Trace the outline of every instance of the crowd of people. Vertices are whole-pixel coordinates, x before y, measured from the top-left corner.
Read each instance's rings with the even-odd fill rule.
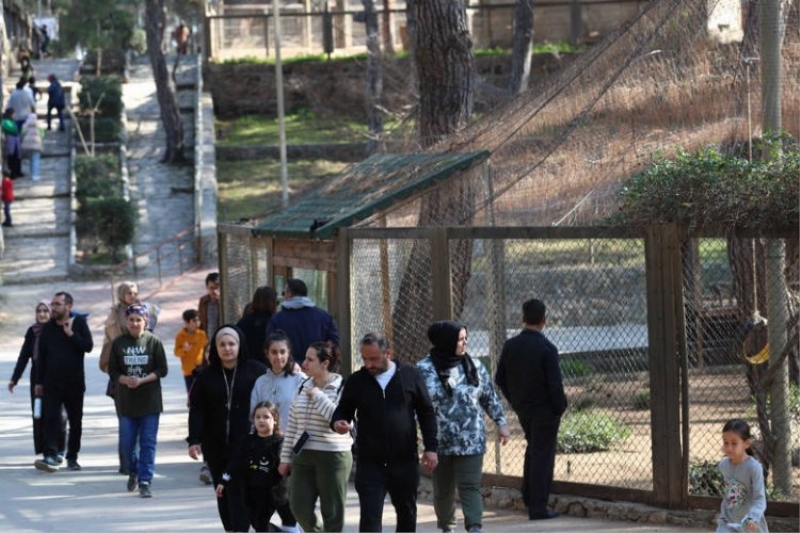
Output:
[[[559,424],[567,405],[556,346],[544,334],[546,306],[534,298],[522,304],[522,330],[504,343],[493,379],[480,360],[468,353],[468,328],[453,319],[433,322],[426,331],[431,349],[414,365],[395,359],[387,336],[380,332],[367,332],[357,344],[363,366],[347,378],[339,373],[339,333],[331,316],[310,299],[304,281],[287,279],[280,305],[274,289],[260,286],[238,324],[223,324],[218,272],[206,277],[206,291],[196,308],[182,312],[183,325],[175,337],[173,354],[179,360],[187,394],[187,455],[204,463],[224,531],[343,531],[348,481],[355,462],[354,483],[360,506],[359,531],[382,531],[384,499],[388,493],[397,517],[397,531],[417,530],[417,495],[421,472],[431,476],[437,527],[445,533],[457,529],[457,494],[465,530],[474,533],[483,529],[483,501],[480,488],[487,443],[486,417],[494,423],[499,444],[505,445],[510,437],[509,424],[495,386],[514,409],[526,441],[522,494],[530,520],[555,519],[559,514],[548,509]],[[126,490],[151,498],[160,416],[164,409],[162,382],[169,372],[165,345],[156,333],[159,306],[140,300],[136,283],[121,282],[105,323],[99,368],[109,376],[107,394],[113,399],[118,423],[119,472],[127,475]],[[58,291],[50,300],[36,303],[34,323],[28,328],[8,388],[11,393],[31,362],[30,394],[36,469],[52,473],[64,468],[78,471],[85,387],[84,358],[95,346],[84,314],[75,311],[72,294]],[[761,465],[748,455],[752,439],[747,422],[732,419],[722,429],[724,459],[719,465],[728,495],[722,502],[717,531],[766,531],[764,483]],[[276,512],[281,526],[270,522]]]
[[[0,198],[3,204],[4,216],[3,227],[13,227],[13,220],[11,212],[11,206],[14,200],[14,180],[25,177],[23,170],[23,161],[27,160],[29,164],[28,172],[32,181],[39,181],[41,177],[41,157],[44,147],[43,139],[44,135],[37,118],[36,109],[36,102],[42,97],[41,90],[37,87],[32,64],[28,55],[23,55],[19,58],[22,74],[7,100],[0,124],[4,147],[2,165],[2,194]],[[54,110],[58,120],[58,131],[64,131],[65,94],[62,85],[54,74],[50,74],[48,78],[49,84],[47,90],[47,130],[51,130],[52,116]]]

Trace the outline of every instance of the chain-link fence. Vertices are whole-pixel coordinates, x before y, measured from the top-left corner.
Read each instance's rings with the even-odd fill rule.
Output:
[[[280,10],[282,57],[341,52],[348,54],[366,52],[367,35],[363,8],[359,2],[326,12],[312,5],[310,12],[302,3],[282,3]],[[548,1],[537,3],[533,29],[539,42],[578,42],[605,34],[636,14],[646,2],[638,0],[584,0],[578,3],[567,1]],[[252,3],[244,6],[226,5],[223,13],[207,16],[207,29],[208,57],[221,61],[239,58],[275,58],[275,38],[270,4]],[[475,48],[481,50],[503,47],[510,49],[515,3],[467,5],[466,11]],[[406,8],[400,2],[395,9],[385,10],[376,5],[376,14],[381,45],[384,52],[409,50]]]
[[[722,479],[713,477],[715,465],[720,455],[720,433],[726,420],[741,417],[750,424],[755,439],[752,448],[756,457],[769,473],[767,480],[768,494],[772,500],[798,500],[798,453],[800,449],[800,396],[798,387],[797,346],[798,275],[797,240],[729,238],[689,240],[684,246],[683,263],[683,286],[686,318],[687,382],[687,404],[690,438],[688,447],[690,494],[714,495]],[[767,251],[776,244],[785,251],[777,257]],[[773,339],[774,347],[767,344],[768,337]]]
[[[503,342],[521,329],[521,303],[532,296],[544,300],[548,307],[546,335],[558,346],[569,408],[562,422],[555,477],[561,491],[581,493],[588,484],[615,498],[629,499],[638,492],[646,502],[718,506],[716,463],[721,459],[721,430],[727,419],[744,417],[755,431],[754,449],[759,460],[768,468],[768,494],[771,502],[795,502],[800,492],[797,367],[798,239],[693,238],[669,243],[645,233],[603,228],[410,228],[350,228],[341,230],[337,254],[346,254],[346,271],[331,309],[340,322],[343,350],[352,356],[353,370],[360,366],[356,341],[369,330],[386,331],[397,357],[414,363],[428,354],[427,328],[434,319],[453,317],[469,327],[468,351],[482,361],[492,375]],[[227,312],[240,312],[256,285],[270,282],[250,270],[272,263],[264,241],[229,234],[219,240],[225,255],[223,274]],[[522,473],[525,443],[514,412],[504,403],[512,431],[511,443],[499,447],[493,423],[483,473],[518,478]],[[330,271],[277,268],[273,264],[273,285],[279,288],[288,275],[304,278],[320,303],[330,291]],[[766,355],[765,344],[770,315],[786,338],[787,350]],[[785,318],[770,306],[768,272],[779,272],[777,282],[783,287]],[[776,271],[766,251],[775,242],[785,243],[784,266]],[[679,491],[670,501],[660,492]],[[673,477],[677,484],[670,488],[664,477]],[[750,302],[759,302],[756,314]]]

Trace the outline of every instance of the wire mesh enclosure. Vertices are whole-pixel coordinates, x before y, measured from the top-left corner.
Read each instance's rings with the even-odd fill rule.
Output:
[[[720,497],[707,489],[721,455],[721,427],[730,418],[745,418],[757,435],[754,447],[757,457],[768,469],[768,494],[771,502],[796,502],[800,491],[797,367],[798,239],[687,238],[670,243],[645,232],[607,228],[341,228],[338,242],[337,302],[327,302],[340,325],[343,350],[354,371],[361,365],[355,343],[366,331],[386,331],[397,358],[416,363],[430,348],[424,332],[433,320],[452,316],[468,327],[468,352],[480,359],[492,375],[503,341],[520,331],[522,301],[535,296],[548,304],[546,335],[558,346],[569,408],[562,420],[555,479],[561,491],[579,493],[589,485],[612,497],[667,504],[660,494],[677,489],[674,505],[717,506]],[[226,313],[244,307],[256,283],[270,283],[250,269],[269,262],[270,240],[227,234],[221,241],[227,267],[222,273]],[[766,325],[757,318],[767,316],[765,250],[771,242],[785,243],[784,296],[786,349],[777,355],[765,352]],[[520,479],[526,446],[514,412],[504,403],[513,434],[509,445],[497,446],[495,427],[489,421],[490,442],[483,473]],[[330,289],[330,270],[298,269],[292,272],[311,282],[320,298]],[[781,475],[788,476],[789,491],[779,489]],[[664,477],[673,477],[678,487],[665,487]],[[775,373],[785,366],[783,386]],[[749,302],[759,302],[758,314]]]

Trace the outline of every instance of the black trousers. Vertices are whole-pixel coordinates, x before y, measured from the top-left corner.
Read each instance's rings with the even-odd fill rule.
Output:
[[[416,532],[417,512],[416,500],[419,483],[419,468],[417,459],[388,463],[359,458],[356,465],[355,487],[359,496],[360,510],[359,532],[381,532],[384,501],[387,491],[397,514],[397,532]]]
[[[280,517],[283,526],[296,526],[297,522],[294,516],[291,512],[290,507],[288,502],[278,506],[275,505],[272,495],[270,487],[248,487],[246,493],[246,502],[249,510],[250,522],[253,528],[257,532],[263,532],[276,531],[270,525],[270,520],[273,514],[277,511]]]
[[[62,419],[62,406],[66,411],[69,427],[66,460],[77,460],[81,448],[84,390],[72,387],[61,387],[57,385],[46,385],[44,389],[43,400],[45,456],[55,457],[60,449],[59,437],[62,433],[63,424]]]
[[[33,429],[34,449],[36,455],[44,454],[46,450],[45,447],[44,429],[45,421],[45,410],[43,407],[42,415],[39,419],[33,418]],[[61,422],[57,442],[58,450],[62,451],[66,449],[67,421],[66,411],[62,408],[60,418]],[[30,388],[31,409],[33,413],[35,398],[33,382]]]
[[[216,499],[219,515],[225,531],[244,532],[249,531],[249,514],[245,499],[243,480],[234,478],[227,485],[222,497]],[[204,448],[204,458],[212,476],[212,483],[211,488],[215,489],[220,482],[230,457],[213,453],[207,453]]]
[[[546,420],[532,419],[518,415],[527,443],[524,462],[522,496],[528,507],[529,516],[543,513],[547,511],[548,498],[552,485],[555,461],[557,437],[560,423],[560,418]]]

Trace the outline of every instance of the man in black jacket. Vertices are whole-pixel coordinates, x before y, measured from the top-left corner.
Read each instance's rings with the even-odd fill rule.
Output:
[[[419,460],[417,446],[417,421],[419,423],[424,445],[422,466],[432,471],[437,465],[437,433],[434,409],[421,375],[415,367],[391,360],[391,350],[387,339],[381,333],[368,333],[361,339],[359,348],[364,366],[350,377],[344,386],[338,406],[332,416],[331,429],[343,435],[352,429],[352,420],[357,419],[356,447],[357,455],[355,486],[358,493],[361,511],[359,532],[381,532],[384,500],[387,490],[397,514],[397,531],[408,532],[416,531],[417,511],[416,500],[419,481]]]
[[[506,341],[500,355],[495,376],[496,383],[517,414],[527,442],[524,464],[522,494],[531,520],[555,518],[559,514],[546,510],[554,471],[557,436],[561,417],[567,406],[559,364],[558,349],[541,333],[546,321],[545,317],[546,307],[542,301],[532,298],[523,304],[523,329],[518,335]]]
[[[69,424],[69,435],[67,445],[67,469],[72,470],[81,470],[77,460],[81,445],[83,406],[85,390],[84,358],[86,353],[91,352],[93,345],[92,336],[84,317],[80,315],[72,316],[73,298],[68,292],[57,292],[51,301],[51,319],[43,327],[39,341],[39,352],[35,382],[35,396],[43,397],[44,415],[45,454],[43,459],[37,459],[34,464],[37,469],[52,472],[58,471],[60,461],[57,456],[58,451],[57,447],[62,405],[66,411]]]

